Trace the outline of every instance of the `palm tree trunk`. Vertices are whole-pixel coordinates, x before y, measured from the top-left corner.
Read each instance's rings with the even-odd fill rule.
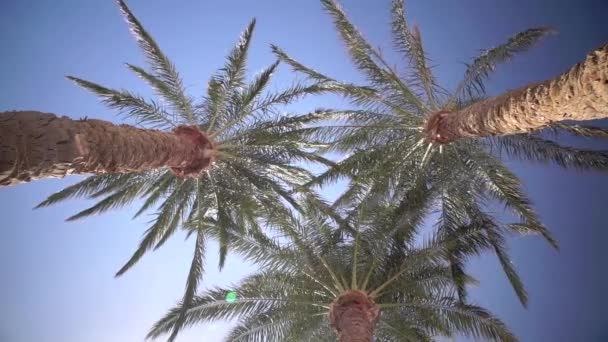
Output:
[[[136,172],[169,166],[179,176],[186,176],[196,174],[213,162],[213,145],[204,133],[193,127],[181,126],[172,132],[142,129],[126,125],[115,125],[109,122],[100,120],[73,120],[67,117],[59,117],[53,114],[33,111],[0,112],[0,187],[43,178],[59,178],[69,174],[95,174],[111,172]]]
[[[608,117],[608,44],[588,54],[586,59],[555,79],[534,84],[479,102],[460,110],[452,112],[439,112],[431,116],[427,122],[426,131],[429,139],[441,143],[448,143],[465,137],[480,137],[521,133],[542,128],[554,122],[564,120],[590,120]]]
[[[330,323],[338,335],[340,342],[372,342],[373,340],[375,325],[379,318],[380,314],[380,309],[366,293],[356,290],[350,290],[341,295],[331,304],[329,315]]]

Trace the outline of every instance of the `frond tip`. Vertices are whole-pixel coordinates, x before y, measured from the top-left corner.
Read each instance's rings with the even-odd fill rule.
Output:
[[[116,0],[117,3],[130,29],[138,44],[143,51],[155,75],[165,86],[166,91],[161,93],[173,100],[174,108],[182,117],[185,123],[193,123],[194,121],[191,103],[189,99],[185,96],[185,90],[180,76],[175,67],[164,53],[156,42],[130,10],[123,0]]]

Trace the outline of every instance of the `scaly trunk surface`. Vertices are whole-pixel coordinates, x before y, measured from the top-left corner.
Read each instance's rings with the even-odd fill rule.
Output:
[[[530,85],[474,104],[458,111],[436,113],[429,118],[425,129],[429,139],[441,143],[448,143],[465,137],[480,137],[521,133],[542,128],[556,121],[569,120],[583,121],[608,117],[608,44],[590,53],[583,62],[576,65],[565,73],[554,79]]]
[[[204,133],[194,127],[186,126],[177,127],[173,132],[163,132],[156,130],[141,129],[127,125],[115,125],[106,121],[89,119],[73,120],[67,117],[59,117],[53,114],[33,111],[0,112],[0,187],[43,178],[59,178],[69,174],[89,174],[135,172],[165,167],[170,167],[176,175],[184,177],[197,174],[213,162],[213,145]]]
[[[337,333],[340,342],[372,342],[373,340],[375,326],[380,316],[380,309],[366,293],[356,290],[350,290],[340,295],[331,305],[329,313],[330,324]]]

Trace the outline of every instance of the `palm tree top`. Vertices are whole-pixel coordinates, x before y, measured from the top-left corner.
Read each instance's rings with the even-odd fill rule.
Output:
[[[503,163],[502,156],[539,163],[551,163],[567,168],[606,171],[608,164],[608,156],[602,151],[588,150],[562,145],[550,137],[565,133],[588,137],[606,137],[607,131],[601,128],[580,126],[567,123],[556,123],[541,132],[479,139],[464,139],[446,144],[433,134],[433,124],[446,111],[453,111],[485,98],[485,82],[498,65],[529,49],[554,30],[546,27],[533,28],[512,36],[504,43],[484,51],[468,65],[461,82],[451,92],[440,86],[434,75],[422,42],[420,29],[408,25],[403,0],[392,0],[391,15],[391,31],[395,48],[407,63],[407,68],[399,69],[391,65],[378,50],[371,45],[350,21],[337,0],[321,0],[322,4],[331,17],[352,61],[366,78],[364,86],[339,81],[298,61],[277,46],[272,47],[278,58],[309,79],[322,84],[330,91],[343,95],[350,99],[355,108],[324,112],[327,125],[303,128],[309,142],[329,145],[317,151],[343,153],[345,157],[306,185],[321,186],[346,176],[353,179],[334,205],[339,210],[381,197],[389,198],[405,207],[412,204],[413,197],[427,215],[435,211],[440,218],[436,228],[449,231],[482,217],[489,227],[499,227],[500,234],[495,235],[495,251],[522,304],[527,304],[527,294],[508,257],[504,240],[507,234],[540,234],[555,248],[557,243],[536,213],[517,175]],[[498,204],[506,207],[520,222],[516,224],[503,224],[495,213]],[[456,272],[464,260],[453,258]]]
[[[366,302],[380,310],[373,319],[377,320],[376,339],[380,341],[431,341],[440,336],[464,335],[479,338],[504,341],[515,341],[514,337],[502,322],[480,307],[456,299],[457,290],[449,264],[445,262],[444,256],[456,248],[467,246],[468,250],[460,250],[467,255],[489,248],[486,229],[479,225],[472,224],[450,233],[434,234],[420,242],[408,241],[397,242],[394,238],[396,228],[384,218],[393,215],[397,208],[386,202],[358,214],[357,225],[347,232],[313,206],[306,206],[298,215],[270,217],[267,228],[281,231],[284,235],[273,239],[250,235],[234,236],[235,250],[247,259],[261,265],[259,270],[239,283],[225,288],[213,288],[196,297],[185,315],[186,326],[226,319],[237,319],[238,323],[230,332],[226,341],[335,341],[332,324],[336,308],[345,301],[354,300]],[[179,304],[155,324],[147,337],[155,338],[171,331],[182,309]],[[233,302],[224,299],[231,290],[237,293],[237,300]],[[467,284],[476,281],[468,275],[462,274]]]
[[[266,91],[279,62],[275,62],[247,81],[247,57],[256,23],[255,18],[250,22],[229,54],[223,67],[212,76],[208,83],[206,94],[199,98],[188,95],[178,70],[122,0],[116,1],[131,31],[147,60],[149,69],[126,63],[127,68],[150,86],[160,100],[148,100],[128,90],[113,89],[73,76],[67,78],[100,98],[104,104],[143,127],[173,132],[200,145],[202,154],[189,165],[176,169],[158,169],[142,172],[95,175],[50,196],[37,207],[44,207],[75,197],[86,197],[98,200],[96,204],[72,216],[68,220],[76,220],[128,205],[139,197],[145,201],[134,217],[156,208],[155,216],[134,254],[115,275],[120,276],[136,264],[147,251],[160,248],[181,226],[197,227],[189,232],[196,236],[195,250],[183,300],[188,303],[193,296],[203,273],[203,261],[207,237],[212,230],[220,243],[219,268],[223,267],[229,246],[230,232],[244,232],[258,229],[257,217],[283,208],[286,203],[296,204],[291,189],[313,179],[311,173],[302,167],[296,166],[296,162],[330,162],[309,151],[312,146],[304,142],[294,130],[323,115],[319,111],[301,115],[279,115],[279,107],[308,94],[318,93],[323,89],[323,85],[297,83],[279,92]],[[202,226],[208,217],[215,220],[213,226]]]
[[[365,77],[368,84],[358,85],[338,81],[297,61],[277,46],[272,47],[278,58],[290,65],[294,70],[317,82],[322,82],[330,90],[347,96],[365,111],[338,111],[325,118],[341,122],[334,127],[315,131],[315,137],[321,140],[335,142],[331,149],[343,151],[353,151],[371,144],[371,138],[377,144],[385,141],[388,128],[406,133],[412,140],[405,151],[415,157],[419,154],[429,157],[446,149],[441,140],[432,134],[436,122],[442,113],[465,107],[486,97],[486,82],[498,65],[512,60],[517,54],[527,51],[556,30],[549,27],[537,27],[516,34],[498,46],[485,50],[468,64],[462,79],[451,92],[441,86],[432,72],[419,27],[408,25],[403,0],[392,0],[391,15],[391,29],[393,46],[407,62],[405,68],[399,68],[388,62],[379,50],[373,47],[350,21],[337,0],[320,0],[332,18],[339,36],[343,42],[352,61]],[[556,163],[561,166],[582,169],[605,169],[607,160],[603,153],[561,146],[539,133],[529,134],[518,134],[506,137],[474,140],[482,148],[492,148],[507,152],[511,156],[525,160]],[[606,137],[606,130],[596,127],[587,127],[565,123],[555,123],[548,127],[551,134],[567,133],[587,137]],[[520,148],[524,144],[530,146],[524,150]],[[342,139],[347,134],[350,139]]]

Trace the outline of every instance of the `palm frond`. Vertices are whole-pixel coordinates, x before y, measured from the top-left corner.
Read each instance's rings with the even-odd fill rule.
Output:
[[[358,68],[364,72],[372,84],[380,88],[388,86],[395,90],[400,91],[404,97],[408,98],[409,110],[416,112],[425,111],[425,105],[411,89],[400,80],[400,79],[384,60],[382,56],[373,48],[369,44],[355,26],[351,24],[346,15],[342,9],[335,0],[322,0],[324,7],[333,18],[335,26],[346,46],[351,58]],[[374,59],[379,61],[383,67],[377,64]]]
[[[481,165],[478,160],[469,159],[466,163],[470,171],[474,174],[479,184],[483,184],[487,191],[497,200],[503,203],[515,213],[520,216],[524,223],[528,224],[529,228],[535,230],[543,236],[554,248],[558,248],[558,244],[549,231],[542,223],[533,209],[531,204],[531,200],[523,192],[521,183],[516,175],[512,173],[509,169],[490,155],[479,156],[483,161],[485,166]]]
[[[508,329],[504,323],[484,309],[475,305],[461,304],[453,298],[447,296],[439,299],[429,299],[407,303],[385,304],[379,304],[382,309],[387,310],[403,308],[411,308],[418,311],[427,312],[434,314],[447,326],[453,331],[475,338],[485,340],[490,339],[496,341],[517,341],[517,339]]]
[[[256,23],[254,18],[241,35],[238,41],[229,54],[226,62],[223,68],[215,75],[210,80],[204,105],[206,108],[207,114],[211,116],[207,129],[211,132],[217,123],[223,123],[229,119],[223,117],[226,113],[226,106],[235,90],[243,86],[245,78],[247,54]]]
[[[185,215],[192,203],[192,199],[194,196],[194,181],[190,180],[187,180],[175,191],[178,198],[171,214],[173,216],[160,238],[154,247],[154,250],[159,249],[175,232],[184,219]],[[197,203],[204,200],[201,198],[197,198]]]
[[[89,208],[67,218],[67,221],[72,221],[96,214],[98,214],[113,209],[120,208],[130,203],[138,197],[145,184],[145,181],[137,181],[131,182],[121,188]]]
[[[405,54],[414,70],[412,77],[420,86],[424,92],[427,100],[431,106],[436,107],[436,102],[434,89],[437,85],[431,70],[428,65],[426,55],[423,47],[419,28],[415,25],[412,30],[408,26],[405,17],[404,0],[392,0],[392,20],[391,25],[394,45],[397,50]]]
[[[589,126],[585,126],[573,124],[569,124],[561,122],[555,122],[548,128],[552,128],[557,133],[561,132],[562,130],[575,135],[592,138],[599,138],[603,139],[608,138],[608,129],[600,127]]]
[[[165,173],[161,176],[154,182],[148,186],[146,191],[142,193],[142,197],[147,197],[143,204],[134,216],[134,218],[138,217],[144,212],[153,206],[159,200],[168,193],[170,189],[174,186],[178,179],[171,171],[165,171]]]
[[[175,110],[181,115],[185,122],[192,124],[194,123],[191,101],[185,95],[185,90],[180,76],[176,69],[151,36],[144,28],[137,18],[133,14],[123,0],[117,0],[118,5],[128,24],[138,44],[143,51],[155,75],[165,86],[167,93],[171,99],[177,99],[172,104]]]
[[[372,55],[373,54],[371,46],[366,42],[360,32],[351,24],[343,10],[337,2],[333,0],[321,0],[327,12],[332,16],[337,31],[344,42],[351,58],[358,68],[364,71],[372,83],[377,84],[383,84],[390,82],[386,75],[385,71],[373,60]]]
[[[318,82],[331,82],[335,81],[335,80],[323,74],[305,66],[297,61],[291,57],[284,51],[277,46],[272,43],[271,48],[273,53],[282,61],[291,66],[294,71],[303,73],[309,77],[309,78]]]
[[[186,318],[186,313],[192,302],[197,290],[199,282],[202,277],[203,271],[203,257],[205,253],[205,235],[203,231],[199,230],[197,233],[197,237],[195,245],[195,251],[191,265],[186,286],[186,290],[183,298],[181,307],[182,309],[176,321],[168,341],[173,341],[176,337]],[[202,220],[201,216],[198,220]]]
[[[140,78],[150,85],[155,92],[159,96],[174,109],[183,113],[188,116],[193,112],[192,101],[183,91],[178,92],[163,80],[156,76],[149,73],[140,67],[126,63],[127,67],[132,71]],[[193,123],[193,120],[187,123]]]
[[[231,114],[226,118],[226,122],[222,124],[220,128],[212,133],[212,137],[219,136],[224,132],[232,128],[246,117],[250,117],[253,113],[251,112],[252,106],[256,98],[258,98],[270,80],[271,76],[275,71],[279,63],[278,60],[260,73],[251,83],[251,84],[240,93],[235,102],[235,108],[228,112]]]
[[[481,55],[475,58],[471,64],[467,66],[463,79],[455,89],[454,96],[458,98],[469,97],[473,97],[485,94],[485,87],[484,82],[495,69],[497,65],[508,61],[516,55],[529,49],[535,45],[543,38],[555,30],[547,27],[540,27],[526,30],[511,37],[504,43],[496,47],[483,51]]]
[[[100,97],[103,103],[109,107],[118,110],[125,115],[126,118],[133,118],[137,125],[142,124],[146,124],[156,128],[171,128],[175,126],[170,115],[159,105],[152,101],[148,102],[141,97],[124,90],[116,90],[104,87],[100,85],[85,80],[70,76],[67,76],[67,78],[94,94]]]
[[[587,170],[595,170],[605,172],[608,168],[608,152],[604,151],[581,149],[571,147],[563,146],[558,143],[533,134],[517,134],[492,139],[490,143],[492,147],[497,149],[498,152],[505,152],[508,156],[531,162],[537,162],[549,164],[555,164],[564,168],[570,169]]]
[[[139,261],[147,251],[158,245],[159,241],[165,240],[169,237],[162,238],[168,235],[167,232],[174,232],[180,220],[178,218],[185,209],[184,196],[185,188],[192,186],[191,181],[182,181],[177,190],[172,193],[162,204],[154,222],[151,226],[145,233],[143,238],[139,246],[132,256],[116,274],[117,277],[122,275]]]
[[[434,340],[424,330],[416,326],[415,322],[407,322],[411,324],[404,324],[402,316],[394,312],[390,311],[383,314],[383,318],[378,325],[378,330],[376,334],[380,340],[388,342],[395,342],[399,341],[410,342],[431,342]]]
[[[277,93],[269,94],[257,101],[254,108],[268,111],[273,106],[281,104],[284,105],[288,104],[305,96],[325,93],[329,91],[323,83],[306,84],[300,83],[294,83],[294,84]]]
[[[269,314],[261,314],[241,320],[239,324],[231,330],[225,341],[244,342],[278,341],[283,340],[291,323],[298,320],[298,318],[283,314],[278,316],[275,310]]]
[[[79,182],[51,195],[46,199],[37,205],[35,208],[40,208],[56,204],[65,200],[77,197],[87,197],[111,187],[112,189],[117,184],[124,184],[132,179],[141,176],[136,173],[112,174],[108,173],[104,174],[91,176],[82,181]]]
[[[217,288],[206,291],[202,295],[194,297],[192,304],[186,311],[184,327],[189,326],[195,323],[238,318],[256,317],[284,307],[289,303],[290,311],[308,310],[312,307],[327,307],[322,303],[303,294],[310,293],[308,289],[304,288],[300,291],[297,286],[292,280],[292,274],[276,272],[262,272],[248,277],[239,284],[224,288]],[[148,334],[148,338],[155,338],[172,330],[182,310],[182,303],[171,310],[155,324]],[[223,299],[226,293],[233,291],[237,293],[237,299],[234,303],[230,303]],[[302,284],[310,284],[310,282],[298,277]],[[292,292],[291,296],[287,297],[286,292]]]
[[[222,69],[223,75],[222,81],[225,82],[225,90],[229,91],[244,84],[246,67],[246,62],[250,44],[256,24],[256,20],[254,17],[250,22],[244,31],[242,32],[238,41],[229,54],[224,68]]]
[[[502,237],[496,234],[492,234],[491,238],[494,250],[505,273],[512,287],[515,291],[522,305],[526,308],[528,301],[528,295],[523,283],[513,265],[510,259],[504,242]]]
[[[232,219],[227,211],[221,203],[218,203],[218,227],[220,232],[218,241],[220,249],[219,252],[219,257],[218,266],[220,270],[223,269],[228,251],[228,238],[229,240],[228,229],[230,227],[235,227],[235,225],[232,220]]]

